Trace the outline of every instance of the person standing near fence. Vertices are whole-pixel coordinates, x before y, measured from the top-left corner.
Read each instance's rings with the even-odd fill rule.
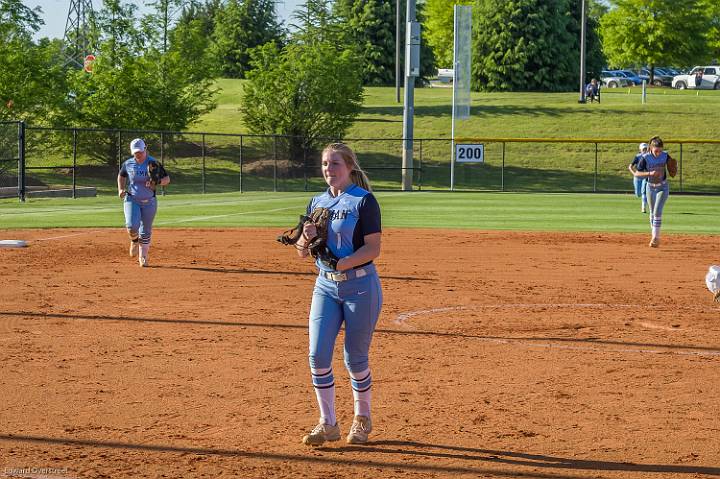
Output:
[[[643,154],[647,153],[648,143],[641,143],[639,146],[639,152],[628,166],[629,171],[633,174],[633,182],[635,194],[638,198],[641,198],[641,212],[646,213],[647,196],[646,195],[646,177],[636,176],[637,166]]]
[[[372,192],[366,175],[360,168],[355,154],[346,144],[337,143],[326,146],[322,154],[322,174],[329,187],[325,192],[313,198],[308,206],[308,215],[317,207],[329,208],[331,214],[328,223],[327,246],[339,260],[334,270],[319,259],[315,262],[320,271],[315,283],[309,315],[309,359],[311,376],[320,412],[319,423],[301,440],[305,445],[318,446],[327,441],[338,441],[342,434],[335,414],[335,386],[332,363],[334,345],[341,326],[345,327],[344,359],[350,378],[354,402],[354,420],[346,439],[349,444],[362,444],[368,442],[368,434],[372,431],[371,410],[371,392],[372,380],[369,362],[369,350],[374,330],[379,317],[383,299],[380,281],[373,260],[379,256],[381,244],[381,214],[379,205]],[[313,222],[305,222],[302,237],[297,243],[299,257],[308,257],[307,245],[318,234]]]
[[[646,193],[648,203],[651,229],[651,240],[648,246],[656,248],[660,246],[660,232],[664,207],[669,195],[669,185],[667,179],[668,172],[673,178],[677,172],[677,163],[667,152],[663,151],[663,140],[656,135],[649,142],[648,152],[644,153],[638,162],[636,176],[647,178]]]
[[[150,246],[152,230],[152,224],[157,211],[156,185],[151,179],[149,170],[157,168],[158,162],[147,153],[146,145],[143,139],[138,138],[131,141],[130,148],[133,157],[127,160],[121,165],[117,180],[119,197],[123,199],[125,223],[130,239],[129,253],[131,257],[137,256],[140,267],[148,267],[148,255]],[[159,185],[165,186],[170,183],[170,176],[160,167]]]

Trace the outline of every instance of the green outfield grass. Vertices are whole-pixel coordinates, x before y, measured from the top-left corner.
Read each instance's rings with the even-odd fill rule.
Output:
[[[631,195],[507,193],[379,192],[377,196],[382,208],[384,226],[492,230],[626,232],[648,232],[648,216],[640,213],[639,200]],[[169,195],[161,198],[155,226],[163,228],[185,228],[268,227],[286,229],[295,223],[312,195],[308,193],[229,193],[201,195]],[[0,200],[0,229],[67,227],[123,227],[122,205],[119,199],[107,197],[76,200],[36,199],[21,204],[14,200]],[[671,194],[663,218],[663,231],[669,233],[720,234],[720,224],[717,220],[717,198],[705,196],[684,196]],[[5,236],[12,236],[12,231],[6,231]]]

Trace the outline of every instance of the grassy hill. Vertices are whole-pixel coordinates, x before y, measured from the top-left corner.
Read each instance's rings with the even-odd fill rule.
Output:
[[[670,139],[720,139],[720,123],[711,119],[717,117],[720,106],[720,91],[678,91],[665,88],[648,89],[647,104],[641,104],[641,88],[604,90],[601,104],[578,104],[578,93],[471,93],[471,119],[456,123],[457,136],[510,137],[529,138],[546,137],[569,138],[633,138],[645,139],[657,135]],[[395,87],[368,87],[362,112],[348,134],[352,138],[400,138],[402,134],[403,103],[396,103]],[[414,132],[416,138],[450,138],[452,88],[416,88],[415,93],[415,113]],[[192,131],[231,133],[247,133],[240,113],[243,80],[222,79],[217,82],[221,91],[218,109],[202,118]]]
[[[683,174],[676,189],[699,192],[720,192],[720,145],[685,144],[681,147],[672,141],[720,138],[720,124],[712,120],[720,107],[720,91],[677,91],[666,88],[649,88],[646,105],[641,103],[641,88],[603,90],[602,104],[578,104],[578,93],[471,93],[471,118],[456,123],[456,136],[492,138],[541,138],[626,140],[630,142],[590,144],[554,143],[549,144],[484,142],[486,150],[484,165],[457,165],[454,185],[459,189],[534,191],[613,191],[625,189],[628,176],[627,165],[636,152],[636,143],[660,134],[666,141],[668,150],[676,157],[683,156]],[[395,87],[367,87],[362,112],[348,133],[347,138],[376,140],[350,142],[359,154],[363,166],[383,187],[397,188],[400,181],[402,122],[403,106],[395,101]],[[415,98],[414,134],[415,138],[415,184],[427,189],[450,187],[450,143],[452,90],[448,88],[417,88]],[[219,109],[205,116],[194,131],[245,132],[240,111],[243,81],[222,79],[218,84],[222,91]]]

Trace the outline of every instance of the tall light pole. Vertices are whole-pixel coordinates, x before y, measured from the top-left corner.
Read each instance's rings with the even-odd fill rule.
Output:
[[[403,124],[403,148],[402,171],[402,190],[407,191],[412,191],[413,169],[413,130],[414,108],[414,87],[415,77],[419,76],[420,64],[420,24],[416,20],[416,0],[407,0],[405,67],[405,86]]]
[[[396,0],[396,51],[395,66],[396,94],[396,102],[400,103],[400,38],[400,31],[401,33],[400,24],[401,20],[400,11],[400,6],[401,0]]]
[[[578,102],[581,103],[586,103],[585,94],[585,48],[586,26],[586,9],[585,0],[581,0],[581,27],[580,50],[580,77],[579,81],[580,85],[580,96]]]

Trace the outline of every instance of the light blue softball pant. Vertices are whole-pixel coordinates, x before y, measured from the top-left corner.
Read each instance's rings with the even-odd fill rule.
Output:
[[[661,184],[656,186],[646,181],[646,193],[649,209],[651,216],[651,222],[653,217],[661,217],[664,207],[669,195],[669,183],[665,181]]]
[[[382,303],[382,292],[380,282],[374,265],[368,265],[369,274],[360,278],[337,282],[327,279],[321,275],[317,278],[314,288],[309,318],[309,362],[312,369],[331,368],[335,340],[343,323],[345,328],[344,359],[347,369],[352,372],[361,372],[367,370],[369,366],[368,360],[369,350],[374,330],[380,314]]]
[[[157,201],[155,197],[141,201],[137,201],[130,196],[126,196],[124,203],[125,227],[133,233],[139,233],[141,240],[149,241],[152,231],[152,226],[157,210]]]
[[[646,189],[646,185],[647,181],[644,177],[634,177],[633,182],[635,194],[638,198],[642,198],[643,204],[647,203]]]

